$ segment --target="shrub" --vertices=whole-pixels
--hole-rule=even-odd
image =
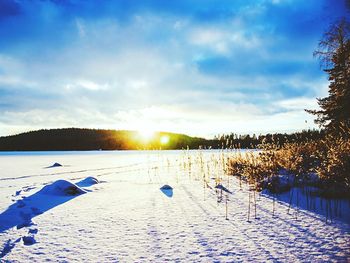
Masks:
[[[281,177],[281,174],[291,176],[293,180],[292,185],[299,184],[303,185],[313,183],[323,189],[322,194],[330,196],[347,196],[350,192],[350,139],[338,136],[330,135],[326,135],[323,139],[300,142],[286,143],[280,146],[278,142],[274,142],[260,145],[261,152],[257,153],[251,152],[244,154],[239,153],[231,158],[229,162],[230,171],[234,175],[239,176],[259,190],[266,188],[276,192],[283,190],[288,190],[288,186]]]

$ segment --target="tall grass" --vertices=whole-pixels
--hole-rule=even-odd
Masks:
[[[234,155],[229,162],[229,168],[232,175],[238,176],[246,181],[257,190],[268,189],[273,193],[287,191],[291,186],[304,185],[316,185],[320,190],[318,194],[329,197],[350,197],[350,139],[330,135],[326,135],[323,139],[308,141],[300,143],[294,142],[281,145],[277,142],[259,145],[261,152],[249,152],[245,154]]]
[[[277,195],[282,192],[289,192],[289,205],[288,214],[292,204],[292,200],[296,200],[298,206],[300,190],[306,197],[307,206],[311,209],[316,206],[314,195],[325,197],[339,198],[350,197],[350,138],[327,135],[322,138],[307,140],[281,143],[277,140],[263,141],[258,150],[244,151],[231,145],[218,153],[210,155],[200,150],[195,153],[187,149],[183,150],[175,165],[179,169],[176,173],[176,182],[186,180],[197,181],[203,188],[203,200],[208,200],[206,196],[216,195],[218,205],[223,204],[225,208],[225,219],[229,220],[230,211],[236,208],[230,208],[230,200],[233,196],[234,191],[242,191],[247,194],[247,219],[257,218],[257,204],[260,197],[259,193],[264,189],[269,190],[272,194],[271,210],[272,216],[276,216],[276,206]],[[341,213],[341,208],[337,202],[333,201],[333,203],[320,199],[327,212],[326,218],[331,219]],[[239,179],[240,184],[237,189],[234,189],[236,177]],[[292,210],[296,218],[298,217],[298,208]],[[166,159],[166,165],[168,169],[173,165]],[[247,184],[248,188],[242,186]]]

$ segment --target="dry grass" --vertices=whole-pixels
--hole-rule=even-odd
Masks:
[[[243,154],[240,153],[232,156],[229,161],[229,167],[231,174],[241,177],[257,190],[261,190],[265,188],[275,192],[288,190],[286,186],[281,184],[279,175],[284,174],[290,174],[292,179],[291,185],[304,184],[315,184],[321,189],[319,194],[331,196],[349,196],[350,190],[350,139],[342,138],[328,135],[321,140],[298,143],[286,143],[281,146],[276,142],[260,145],[261,151],[257,153],[251,152]]]

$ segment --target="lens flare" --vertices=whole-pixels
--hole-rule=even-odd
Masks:
[[[169,143],[169,137],[170,136],[165,135],[161,136],[160,141],[161,144],[164,145]]]

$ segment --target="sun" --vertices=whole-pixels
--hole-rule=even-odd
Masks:
[[[138,133],[141,139],[145,141],[150,141],[155,135],[155,131],[152,129],[148,127],[146,127],[138,129]]]

